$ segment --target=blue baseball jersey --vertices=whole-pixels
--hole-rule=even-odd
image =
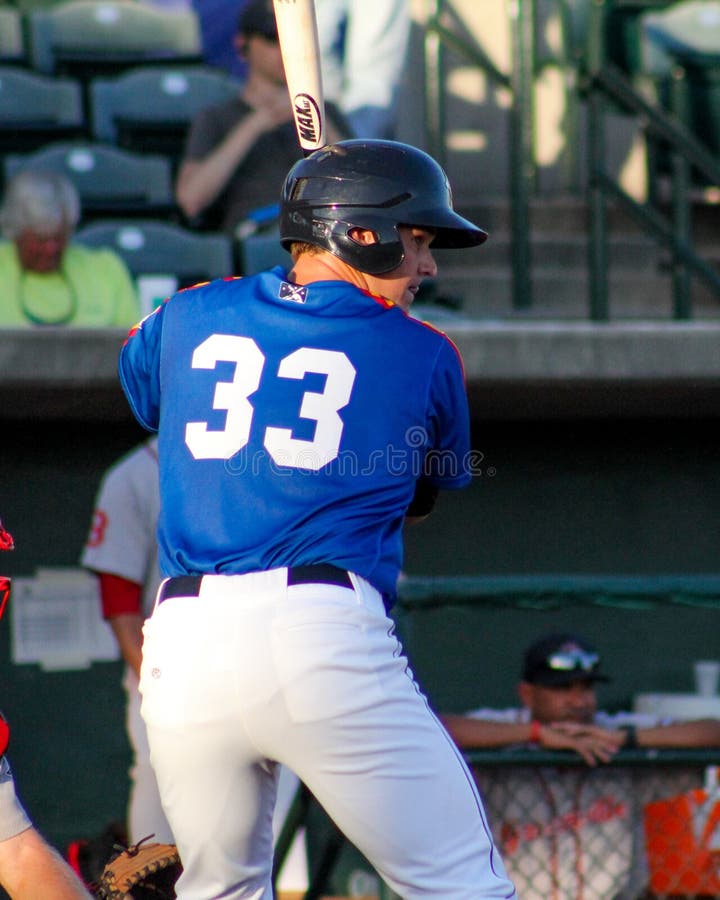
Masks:
[[[464,487],[470,480],[469,418],[462,366],[456,347],[441,332],[412,318],[397,306],[341,281],[323,281],[304,286],[287,283],[282,267],[255,276],[215,281],[178,292],[132,330],[120,354],[119,375],[134,414],[145,428],[159,432],[161,510],[158,529],[161,569],[165,575],[243,573],[286,566],[330,563],[363,576],[388,598],[394,597],[402,559],[402,525],[420,475],[440,489]]]

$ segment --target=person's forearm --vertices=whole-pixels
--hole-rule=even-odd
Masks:
[[[457,745],[461,748],[499,747],[509,745],[529,742],[532,738],[532,723],[506,723],[494,722],[453,714],[440,715],[441,720]]]
[[[243,161],[258,138],[267,128],[262,115],[258,111],[250,114],[206,157],[200,161],[188,161],[181,166],[176,189],[176,200],[187,217],[191,218],[199,214],[215,201],[227,184],[238,166]]]
[[[91,896],[69,866],[61,857],[58,852],[44,841],[33,827],[5,841],[0,842],[0,883],[14,900],[90,900]]]
[[[142,634],[143,616],[133,614],[122,614],[113,617],[109,621],[122,656],[127,665],[134,670],[139,678],[142,657]]]
[[[701,719],[636,730],[636,739],[638,746],[649,747],[713,747],[720,746],[720,719]]]

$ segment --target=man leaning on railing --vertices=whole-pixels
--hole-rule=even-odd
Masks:
[[[576,634],[551,634],[539,639],[526,649],[518,691],[521,707],[503,710],[481,709],[462,715],[443,715],[444,723],[460,748],[525,748],[536,752],[521,753],[517,764],[478,765],[473,769],[507,868],[522,900],[605,900],[635,897],[649,884],[643,830],[644,808],[647,802],[699,787],[702,768],[689,769],[608,765],[620,749],[720,747],[720,720],[671,721],[651,716],[623,712],[612,715],[597,710],[596,682],[609,680],[601,668],[601,658],[592,645]],[[549,751],[575,751],[568,765],[545,765]]]

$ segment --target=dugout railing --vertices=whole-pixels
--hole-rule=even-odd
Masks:
[[[608,765],[590,770],[576,753],[527,749],[466,751],[465,756],[479,782],[491,826],[497,811],[488,800],[499,788],[500,798],[512,795],[513,819],[497,825],[496,839],[520,897],[538,900],[567,900],[568,896],[591,900],[705,900],[720,890],[720,847],[718,843],[718,803],[703,790],[707,770],[720,764],[718,750],[622,750]],[[276,845],[275,875],[277,879],[298,829],[310,827],[322,831],[310,862],[305,900],[313,900],[347,891],[348,875],[370,866],[322,812],[308,789],[299,787]],[[377,897],[381,900],[401,900],[377,877]],[[710,804],[708,834],[697,824],[704,803]],[[545,798],[550,783],[561,800],[555,806]]]
[[[613,678],[606,708],[625,709],[633,702],[627,691],[686,689],[692,682],[692,659],[713,653],[720,601],[720,575],[606,576],[550,575],[471,577],[410,577],[401,581],[399,600],[394,615],[400,637],[418,681],[437,711],[460,712],[480,706],[513,705],[511,692],[519,677],[516,658],[530,639],[547,630],[575,630],[595,638],[603,654],[603,665]],[[720,760],[720,748],[622,749],[609,764],[590,770],[576,753],[528,748],[466,751],[466,760],[476,772],[498,840],[512,870],[519,859],[519,843],[525,842],[524,869],[512,871],[522,898],[541,885],[544,900],[567,897],[553,884],[547,846],[566,837],[572,853],[578,837],[574,827],[588,819],[599,827],[584,838],[581,868],[592,870],[596,893],[589,884],[578,896],[586,900],[638,900],[644,898],[696,900],[707,896],[708,878],[720,875],[720,822],[706,834],[692,830],[708,809],[700,792]],[[297,831],[303,826],[313,834],[308,844],[309,884],[304,900],[317,900],[324,895],[347,895],[347,873],[370,866],[334,827],[305,788],[299,788],[276,847],[275,869],[279,873]],[[558,809],[550,816],[538,801],[555,777],[577,785],[578,808]],[[655,839],[649,858],[645,821],[648,807],[663,815],[660,831],[671,836],[659,849]],[[498,823],[496,809],[506,810],[510,799],[524,816],[516,823]],[[632,829],[618,811],[618,804],[632,804]],[[378,879],[379,900],[395,900],[395,894]],[[650,891],[651,886],[665,885],[665,891]]]

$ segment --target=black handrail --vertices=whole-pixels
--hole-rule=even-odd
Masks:
[[[695,275],[720,297],[720,274],[712,264],[700,256],[693,245],[689,195],[690,171],[695,170],[710,184],[720,185],[720,163],[684,123],[688,91],[683,69],[678,66],[673,74],[670,111],[648,102],[624,73],[607,59],[608,19],[612,12],[628,9],[638,14],[652,5],[662,6],[662,0],[595,0],[589,5],[586,44],[581,48],[572,38],[572,14],[567,0],[556,1],[567,44],[573,44],[572,57],[565,63],[575,70],[576,98],[582,96],[587,101],[588,161],[586,187],[590,213],[588,258],[589,282],[589,317],[596,321],[609,320],[607,200],[611,199],[626,211],[659,245],[669,251],[673,269],[673,317],[678,320],[692,318],[689,275]],[[535,180],[533,82],[540,64],[534,42],[536,11],[535,0],[507,0],[512,46],[512,67],[509,76],[500,71],[478,43],[468,39],[443,0],[430,0],[425,36],[425,69],[426,135],[430,152],[445,162],[444,49],[449,49],[484,71],[491,81],[511,91],[509,171],[508,175],[511,220],[513,308],[527,310],[532,304],[530,200]],[[669,215],[630,196],[606,169],[604,117],[610,104],[635,116],[650,139],[669,146],[672,159],[672,201]]]
[[[673,72],[672,110],[668,111],[648,102],[619,68],[606,59],[606,37],[608,33],[608,16],[614,10],[628,4],[628,0],[595,0],[590,11],[588,41],[581,79],[581,88],[588,101],[588,114],[590,237],[588,265],[590,274],[590,318],[597,321],[609,320],[607,247],[608,235],[606,201],[610,197],[617,202],[664,247],[670,250],[673,263],[673,315],[676,320],[692,318],[689,277],[690,272],[696,273],[720,298],[720,274],[695,251],[692,239],[689,190],[690,172],[692,166],[711,184],[720,184],[720,163],[683,123],[688,98],[684,71],[678,65]],[[668,144],[672,155],[672,205],[670,219],[648,204],[642,204],[632,198],[605,169],[604,115],[609,102],[636,116],[649,137]]]
[[[551,609],[567,605],[649,609],[661,606],[678,606],[720,610],[720,574],[674,574],[649,576],[561,574],[474,576],[416,576],[404,578],[399,584],[397,609],[401,614],[454,605],[485,608],[514,606],[518,608]]]
[[[462,752],[470,765],[477,767],[489,767],[493,768],[549,766],[582,768],[588,765],[580,754],[570,750],[548,750],[531,747],[519,747],[508,749],[469,749]],[[717,766],[720,762],[720,748],[648,748],[621,749],[607,762],[602,766],[619,767],[663,767],[667,766],[698,767]]]
[[[443,85],[444,81],[443,48],[450,48],[467,61],[483,70],[494,83],[510,89],[514,100],[510,113],[510,146],[508,178],[511,198],[512,295],[514,309],[526,309],[532,305],[529,199],[532,191],[535,174],[533,146],[533,100],[535,0],[513,0],[507,5],[512,31],[513,63],[510,77],[501,72],[478,44],[470,41],[454,27],[445,0],[430,0],[431,10],[426,24],[425,39],[425,82],[426,128],[429,151],[443,163],[446,155]]]

